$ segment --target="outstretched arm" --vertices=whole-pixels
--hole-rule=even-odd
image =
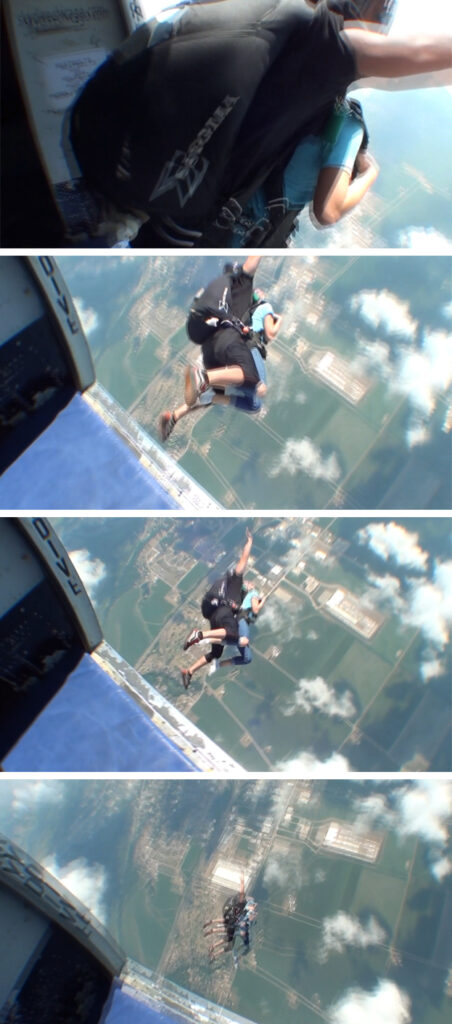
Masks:
[[[241,556],[237,564],[236,563],[235,571],[237,575],[242,575],[246,568],[248,561],[253,541],[252,534],[247,527],[247,539],[242,551]]]
[[[249,276],[254,277],[255,274],[262,257],[261,255],[249,255],[246,259],[243,264],[243,269]]]
[[[407,38],[387,36],[357,28],[347,28],[342,31],[355,56],[357,72],[357,77],[366,77],[373,76],[387,78],[403,77],[452,68],[452,35],[418,35]]]
[[[378,176],[379,168],[374,158],[367,153],[359,155],[358,172],[357,177],[352,181],[350,171],[339,167],[323,167],[319,174],[313,200],[313,211],[315,219],[320,226],[329,226],[336,223],[347,213],[359,204]]]

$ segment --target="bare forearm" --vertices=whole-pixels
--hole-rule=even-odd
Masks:
[[[249,276],[253,277],[258,267],[262,257],[261,255],[249,255],[246,259],[243,264],[243,269]]]
[[[356,207],[360,203],[367,192],[373,184],[378,176],[378,167],[372,164],[364,173],[359,175],[352,181],[351,181],[344,199],[337,219],[339,219]]]
[[[320,173],[314,197],[313,208],[314,215],[317,225],[330,226],[336,223],[348,212],[358,205],[375,180],[378,174],[378,164],[366,153],[366,165],[352,183],[350,173],[342,169],[330,168],[324,168]]]
[[[268,319],[269,323],[264,323],[265,338],[268,344],[277,337],[281,326],[282,317],[281,315],[273,314],[274,315],[269,314]]]
[[[389,78],[409,76],[431,71],[448,69],[452,67],[452,35],[418,35],[407,38],[394,38],[358,29],[345,29],[344,33],[355,57],[358,76],[373,76]]]
[[[240,558],[236,566],[236,570],[235,570],[238,575],[242,575],[247,565],[253,541],[252,535],[247,530],[247,539],[242,551]]]

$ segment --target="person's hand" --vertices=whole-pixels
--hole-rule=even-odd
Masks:
[[[247,541],[252,543],[253,537],[251,532],[247,526],[246,531],[246,533]]]

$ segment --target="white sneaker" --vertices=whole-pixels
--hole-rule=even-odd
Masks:
[[[217,659],[214,659],[211,663],[208,672],[208,676],[210,676],[217,672],[219,668],[219,663]]]

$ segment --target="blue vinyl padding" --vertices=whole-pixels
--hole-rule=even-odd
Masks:
[[[182,1017],[169,1015],[167,1010],[157,1010],[137,999],[130,992],[126,992],[119,988],[116,988],[109,1008],[101,1024],[180,1024]]]
[[[191,761],[160,731],[140,708],[89,655],[84,655],[79,664],[53,699],[40,714],[3,761],[5,771],[133,771],[188,772],[196,770]]]
[[[108,427],[80,395],[75,395],[69,404],[61,411],[53,422],[4,473],[0,480],[0,509],[178,509],[178,505],[153,478],[114,430]]]

